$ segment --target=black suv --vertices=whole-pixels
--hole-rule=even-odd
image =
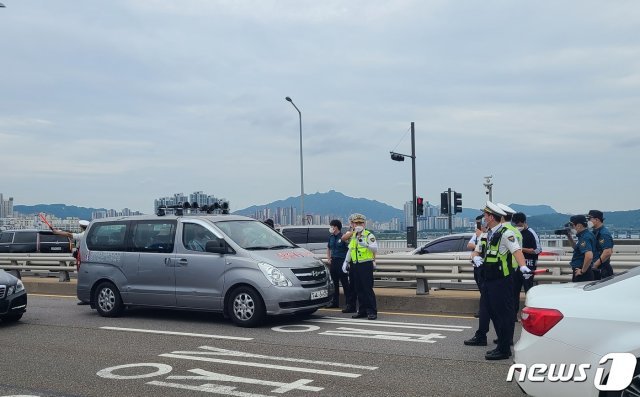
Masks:
[[[53,234],[51,231],[35,230],[8,230],[0,233],[0,253],[71,253],[71,242],[67,237]]]

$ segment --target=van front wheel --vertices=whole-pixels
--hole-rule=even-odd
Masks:
[[[120,315],[124,309],[124,305],[119,292],[115,285],[109,282],[103,282],[96,288],[94,298],[95,306],[99,314],[104,317],[116,317]]]
[[[228,305],[227,310],[233,322],[237,325],[243,327],[254,327],[260,324],[264,319],[266,314],[264,304],[260,295],[251,287],[242,286],[233,290],[228,301]]]

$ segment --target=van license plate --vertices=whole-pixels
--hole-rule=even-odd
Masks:
[[[51,251],[60,251],[63,249],[60,247],[51,247]]]
[[[311,300],[326,298],[328,295],[328,290],[318,290],[320,291],[315,291],[311,292]]]

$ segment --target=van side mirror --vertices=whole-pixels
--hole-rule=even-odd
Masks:
[[[210,253],[214,253],[221,254],[223,255],[227,253],[227,248],[226,244],[223,240],[216,239],[208,241],[207,242],[205,247],[205,251]]]

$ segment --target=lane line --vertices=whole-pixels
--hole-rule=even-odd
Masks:
[[[104,326],[106,327],[100,327],[100,329],[109,330],[131,332],[146,333],[168,335],[186,336],[219,339],[235,340],[246,341],[250,341],[255,339],[253,338],[228,336],[207,334],[189,333],[178,332],[157,330],[152,330],[131,328],[111,327]]]

